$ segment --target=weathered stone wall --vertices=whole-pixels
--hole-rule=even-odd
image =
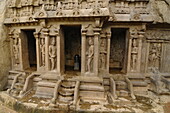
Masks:
[[[170,13],[170,0],[150,0],[151,11],[155,24],[156,22],[163,23],[161,22],[170,23],[170,16],[169,18],[170,14],[169,11]]]
[[[7,29],[3,24],[3,22],[5,17],[5,13],[7,0],[0,0],[0,89],[1,91],[4,87],[7,81],[7,78],[8,72],[10,68],[10,55],[9,40],[7,38]]]
[[[10,66],[10,53],[9,40],[7,38],[7,29],[3,24],[4,19],[5,17],[5,13],[6,5],[8,0],[0,0],[0,90],[2,89],[5,84],[7,75],[8,75],[8,71],[9,71],[11,67]],[[160,23],[169,23],[170,25],[170,17],[169,19],[170,13],[170,0],[150,0],[151,12],[155,23],[159,22]]]

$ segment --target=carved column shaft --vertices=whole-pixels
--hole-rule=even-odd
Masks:
[[[109,73],[109,69],[110,59],[110,49],[111,37],[111,33],[107,33],[106,37],[107,35],[107,57],[106,68],[106,72]]]
[[[139,73],[140,71],[141,60],[142,44],[142,39],[144,36],[144,32],[136,29],[132,30],[130,33],[129,46],[128,61],[128,66],[127,70],[128,72],[132,72]]]
[[[93,70],[95,75],[98,75],[99,63],[99,35],[100,35],[99,31],[95,31],[94,36],[94,47],[95,45],[94,50],[94,65],[92,66],[94,66]]]
[[[81,57],[81,73],[84,74],[86,70],[86,32],[82,31],[82,44],[81,42],[82,46]]]
[[[36,55],[37,59],[37,72],[39,70],[40,66],[40,52],[39,43],[40,45],[38,33],[34,33],[34,36],[36,40],[36,53],[37,57]]]
[[[43,29],[43,33],[45,38],[45,65],[47,72],[50,68],[49,63],[49,54],[48,56],[49,53],[49,49],[48,51],[49,45],[49,35],[48,31],[50,30],[47,29]]]
[[[61,70],[60,65],[61,67],[60,62],[61,64],[60,57],[61,59],[60,55],[61,51],[59,50],[61,50],[60,45],[60,38],[59,33],[56,34],[57,40],[57,72],[60,73],[61,73]]]
[[[138,38],[139,42],[138,46],[139,44],[138,49],[138,54],[137,67],[137,72],[140,72],[141,64],[140,66],[141,61],[141,57],[142,47],[142,38],[144,38],[144,32],[139,32],[139,40]]]
[[[129,47],[128,57],[128,61],[127,72],[130,72],[131,70],[131,51],[132,41],[132,37],[130,37],[129,41],[129,45],[128,49]]]

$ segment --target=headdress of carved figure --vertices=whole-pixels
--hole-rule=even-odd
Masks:
[[[41,45],[44,45],[45,43],[43,38],[41,38]]]
[[[133,43],[132,41],[133,47],[137,47],[137,44],[136,39],[133,39]]]
[[[55,45],[56,41],[55,42],[55,38],[54,36],[51,40],[51,45]]]
[[[91,37],[89,39],[89,45],[93,45],[93,41]]]
[[[103,39],[101,42],[101,46],[104,47],[105,45],[105,41]]]
[[[18,38],[14,38],[14,44],[17,45],[18,45]]]

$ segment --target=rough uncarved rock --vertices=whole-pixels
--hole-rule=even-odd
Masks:
[[[1,91],[4,87],[7,81],[7,76],[5,75],[8,75],[8,72],[10,68],[10,53],[9,44],[9,40],[7,38],[7,32],[6,32],[7,30],[5,26],[3,24],[4,19],[5,15],[6,7],[7,0],[0,0],[0,16],[1,14],[0,19],[0,54],[1,52],[0,59],[0,82],[1,80],[0,85],[0,89]]]
[[[162,23],[170,23],[169,13],[170,11],[170,1],[168,0],[150,0],[151,9],[151,13],[153,16],[153,18],[155,23],[159,22]]]

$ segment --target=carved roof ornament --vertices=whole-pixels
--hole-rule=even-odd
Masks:
[[[141,15],[138,13],[134,13],[133,15],[132,13],[130,20],[133,21],[141,21],[142,19]]]
[[[37,18],[44,18],[48,16],[44,8],[44,4],[43,3],[41,10],[40,11],[35,13],[34,17]]]

